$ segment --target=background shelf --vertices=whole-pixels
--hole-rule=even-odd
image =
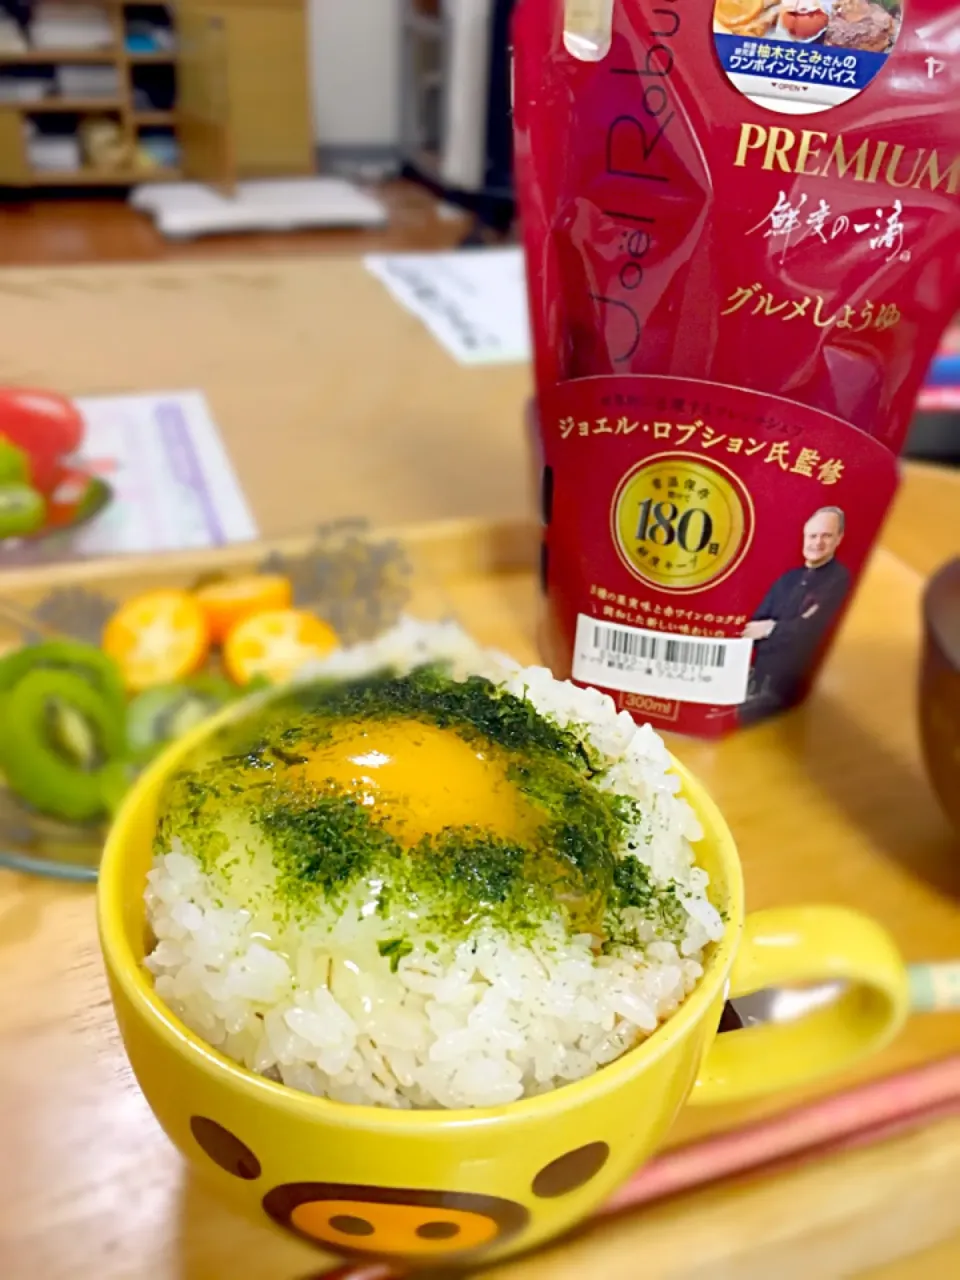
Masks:
[[[56,50],[34,49],[24,52],[0,51],[0,65],[21,66],[50,65],[62,63],[87,64],[107,64],[116,62],[123,54],[122,50],[108,48],[101,50]]]
[[[167,5],[138,3],[134,0],[96,0],[108,18],[86,25],[67,16],[64,26],[28,24],[21,28],[27,46],[0,51],[0,78],[6,82],[0,104],[0,188],[118,186],[176,179],[181,173],[229,192],[239,180],[315,173],[316,155],[310,96],[306,0],[180,0]],[[93,122],[97,112],[109,117],[113,128]],[[38,47],[30,42],[42,37],[58,48]],[[98,47],[64,48],[74,41]]]
[[[49,113],[95,113],[99,111],[114,112],[126,108],[126,100],[118,98],[105,98],[101,99],[91,98],[82,99],[51,97],[32,102],[4,102],[2,106],[15,108],[24,114]]]
[[[108,186],[130,186],[141,182],[172,181],[181,180],[182,175],[179,170],[162,168],[115,171],[111,170],[99,170],[92,167],[86,167],[73,172],[49,172],[31,171],[31,185],[39,187]]]

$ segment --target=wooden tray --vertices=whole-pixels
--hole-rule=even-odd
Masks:
[[[110,1010],[98,955],[91,890],[0,872],[0,1096],[8,1100],[3,1139],[6,1166],[15,1171],[0,1202],[0,1250],[11,1276],[42,1275],[45,1280],[291,1280],[320,1272],[323,1260],[302,1245],[232,1217],[184,1167],[153,1121],[126,1065]],[[803,711],[714,745],[675,739],[670,746],[703,777],[728,817],[741,848],[751,907],[808,901],[841,902],[874,913],[893,931],[908,961],[945,960],[960,954],[960,855],[922,774],[915,724],[914,693],[921,577],[896,555],[882,549],[875,557],[817,693]],[[842,1277],[938,1243],[960,1228],[960,1123],[948,1122],[877,1149],[833,1158],[823,1165],[696,1193],[588,1232],[572,1245],[500,1269],[511,1277],[636,1275],[642,1253],[645,1275],[680,1279]],[[461,523],[418,526],[380,536],[409,567],[402,607],[423,617],[458,617],[480,640],[534,661],[536,531],[528,524]],[[113,598],[148,585],[191,582],[204,573],[250,568],[276,552],[292,560],[312,552],[314,537],[161,558],[46,567],[3,575],[0,600],[13,622],[7,640],[51,593],[81,590]],[[896,1045],[860,1069],[805,1096],[940,1057],[960,1045],[960,1014],[915,1017]],[[796,1093],[763,1103],[683,1114],[671,1141],[679,1143],[797,1103]],[[909,1265],[896,1279],[955,1274],[944,1252],[929,1273]]]
[[[362,521],[339,521],[317,530],[312,536],[270,544],[252,544],[166,556],[140,557],[28,568],[4,574],[0,582],[0,653],[39,640],[71,639],[99,645],[104,625],[123,599],[137,592],[166,587],[192,587],[205,579],[246,572],[275,571],[284,573],[292,582],[295,603],[329,620],[345,644],[368,639],[396,621],[406,604],[413,580],[435,578],[426,564],[419,570],[415,542],[402,543],[388,534],[371,535]],[[98,824],[68,824],[32,813],[0,784],[0,865],[68,878],[94,879],[105,832]],[[210,669],[219,667],[214,657]]]

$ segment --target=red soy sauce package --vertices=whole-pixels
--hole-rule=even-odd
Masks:
[[[545,655],[558,674],[607,690],[622,708],[667,729],[715,737],[801,701],[848,603],[897,487],[897,466],[916,396],[941,332],[960,302],[960,2],[931,0],[520,0],[514,30],[516,151],[536,360],[544,532]]]

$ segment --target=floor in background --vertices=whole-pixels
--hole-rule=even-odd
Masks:
[[[469,229],[469,220],[439,213],[436,199],[417,185],[397,180],[376,190],[390,210],[390,226],[374,230],[320,230],[275,234],[226,235],[185,242],[168,242],[157,232],[149,217],[129,207],[124,199],[113,196],[27,198],[5,192],[0,197],[0,266],[49,266],[90,263],[167,261],[220,257],[330,253],[346,254],[456,247]]]

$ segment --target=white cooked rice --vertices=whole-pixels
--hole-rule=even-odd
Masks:
[[[146,961],[159,996],[195,1032],[236,1062],[294,1088],[344,1102],[404,1108],[470,1108],[507,1103],[589,1075],[650,1035],[680,1004],[701,978],[704,949],[724,934],[720,915],[707,899],[708,876],[695,865],[691,843],[702,836],[696,816],[682,797],[663,742],[649,725],[639,727],[605,695],[557,681],[546,668],[524,668],[502,655],[478,647],[458,626],[405,621],[376,641],[342,651],[303,675],[359,675],[390,664],[402,672],[439,657],[452,663],[456,675],[483,673],[563,726],[576,726],[610,764],[597,785],[638,799],[644,815],[622,853],[646,862],[654,886],[676,885],[683,922],[670,931],[645,920],[637,925],[637,945],[597,955],[590,935],[570,936],[558,916],[530,939],[518,940],[485,924],[464,941],[407,933],[414,947],[393,970],[377,944],[397,933],[397,920],[383,919],[360,889],[345,907],[326,909],[299,926],[269,927],[211,880],[183,845],[156,856],[145,895],[148,921],[157,942]]]

